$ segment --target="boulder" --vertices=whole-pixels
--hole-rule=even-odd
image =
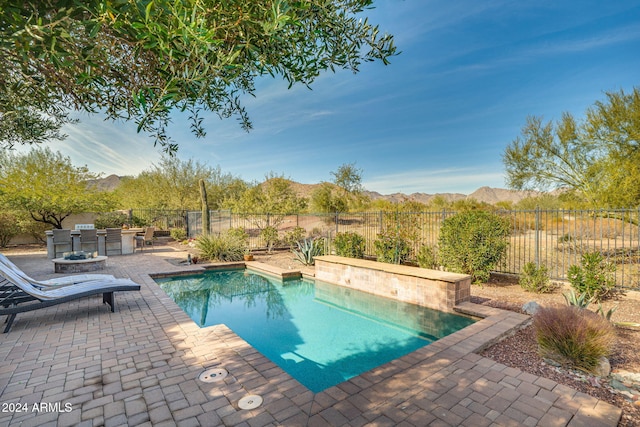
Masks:
[[[595,369],[593,373],[596,377],[600,377],[602,378],[607,377],[610,375],[611,371],[611,366],[609,360],[605,357],[600,357],[598,365]]]
[[[540,310],[540,305],[536,302],[535,301],[531,301],[526,303],[522,306],[522,310],[527,314],[532,316],[536,314],[539,308]]]

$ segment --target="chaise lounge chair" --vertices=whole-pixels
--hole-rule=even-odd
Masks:
[[[4,333],[8,333],[18,313],[32,311],[89,296],[99,294],[103,294],[103,303],[109,304],[111,311],[115,313],[115,303],[114,292],[140,290],[140,285],[128,279],[119,279],[111,278],[92,280],[59,286],[50,285],[44,288],[37,284],[25,279],[4,264],[0,262],[0,316],[7,315]]]
[[[68,285],[76,284],[92,280],[104,280],[115,279],[114,275],[100,274],[82,274],[57,277],[52,279],[38,281],[30,277],[15,264],[0,252],[0,269],[6,267],[21,277],[35,286],[42,288],[65,286]]]

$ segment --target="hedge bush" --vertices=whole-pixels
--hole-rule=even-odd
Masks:
[[[529,262],[524,265],[524,267],[519,279],[519,283],[522,289],[529,292],[544,293],[552,292],[556,286],[551,281],[549,275],[548,268],[544,265],[537,266],[534,262]]]
[[[408,260],[411,253],[411,249],[408,241],[397,232],[391,230],[387,230],[377,235],[378,239],[374,243],[377,261],[396,264],[400,264]]]
[[[490,273],[498,264],[505,254],[508,246],[508,237],[510,233],[510,226],[509,221],[495,214],[484,211],[471,210],[461,212],[445,219],[440,230],[439,243],[439,254],[441,262],[450,271],[472,275],[474,283],[485,282],[489,279]]]
[[[571,265],[568,270],[568,279],[572,287],[580,294],[585,293],[588,299],[596,302],[610,297],[615,287],[615,265],[606,261],[601,253],[597,252],[589,252],[582,255],[580,266],[575,265]]]
[[[336,255],[346,257],[363,259],[365,254],[366,244],[364,237],[355,232],[343,232],[337,233],[333,241],[333,245],[335,249]]]
[[[180,242],[186,239],[187,237],[187,232],[185,228],[172,228],[170,231],[170,235],[173,240]]]
[[[438,263],[437,250],[435,247],[425,244],[423,244],[419,249],[416,257],[416,261],[419,267],[423,268],[432,269],[437,269],[439,265]]]

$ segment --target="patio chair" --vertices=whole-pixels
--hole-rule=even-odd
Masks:
[[[53,229],[53,240],[54,254],[54,258],[58,258],[63,256],[64,252],[68,252],[72,251],[72,244],[71,229]]]
[[[98,242],[97,233],[96,229],[80,229],[80,250],[88,252],[98,252]]]
[[[153,251],[154,243],[153,239],[154,235],[155,227],[147,227],[145,231],[144,235],[139,236],[135,236],[136,241],[139,246],[140,244],[143,251],[144,247],[148,244],[150,244]]]
[[[109,251],[110,247],[117,247],[117,254],[122,254],[122,230],[119,228],[106,228],[105,247],[105,255],[109,256]]]
[[[114,291],[129,291],[140,290],[140,286],[129,279],[117,279],[91,280],[65,286],[51,287],[43,289],[18,275],[8,268],[0,268],[0,315],[7,315],[4,333],[8,333],[18,313],[36,310],[93,295],[102,294],[103,303],[110,305],[111,312],[115,312],[115,302]]]
[[[30,277],[15,264],[7,258],[4,254],[0,253],[0,269],[7,268],[25,280],[40,288],[57,287],[71,285],[93,280],[108,280],[115,279],[114,275],[102,274],[82,274],[57,277],[52,279],[38,281]]]

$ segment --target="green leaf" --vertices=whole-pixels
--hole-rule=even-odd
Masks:
[[[146,7],[145,10],[145,20],[148,21],[150,20],[151,10],[154,5],[154,1],[150,1]]]

